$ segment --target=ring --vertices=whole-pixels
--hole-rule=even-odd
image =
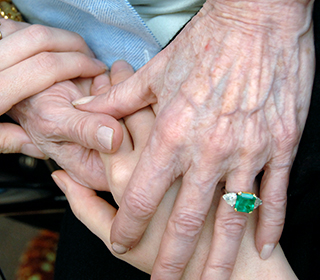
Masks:
[[[253,213],[251,212],[262,204],[262,200],[255,195],[254,193],[244,192],[241,191],[237,193],[229,192],[226,191],[226,194],[223,195],[223,199],[225,200],[227,204],[233,207],[235,211],[240,212],[249,213]]]

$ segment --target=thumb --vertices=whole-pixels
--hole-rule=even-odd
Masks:
[[[147,71],[139,71],[125,81],[114,86],[106,93],[98,96],[92,96],[86,97],[76,100],[72,103],[76,108],[85,111],[101,113],[106,113],[118,119],[131,114],[149,105],[157,102],[156,96],[152,91],[150,87]]]
[[[121,126],[117,120],[110,116],[105,114],[100,114],[84,112],[74,109],[72,109],[68,115],[66,115],[65,121],[61,129],[61,135],[65,138],[65,140],[70,142],[74,142],[84,147],[106,153],[112,153],[116,151],[120,147],[123,137],[123,131]]]
[[[8,123],[0,123],[0,152],[5,154],[10,153],[22,153],[29,156],[37,158],[44,159],[48,157],[44,154],[33,144],[28,136],[24,130],[19,126],[14,124]]]

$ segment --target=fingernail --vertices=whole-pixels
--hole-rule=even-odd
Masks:
[[[268,259],[271,255],[274,249],[275,245],[273,244],[265,244],[262,249],[260,253],[260,258],[264,260]]]
[[[105,126],[101,126],[98,130],[97,133],[97,137],[100,144],[106,148],[110,150],[112,150],[112,146],[114,130],[111,128]]]
[[[92,91],[96,92],[103,88],[109,87],[110,89],[111,85],[110,83],[110,79],[108,75],[109,74],[103,74],[94,78],[93,84],[92,87]]]
[[[129,251],[129,249],[122,245],[115,242],[113,243],[112,244],[112,248],[115,253],[120,254],[124,254]]]
[[[92,58],[93,61],[100,67],[105,69],[106,71],[108,68],[104,63],[97,59],[96,58]]]
[[[84,97],[74,101],[72,103],[73,106],[81,105],[86,104],[90,102],[94,99],[95,99],[95,96],[86,96],[88,97]]]
[[[131,65],[129,64],[124,60],[119,60],[115,62],[112,66],[112,71],[116,72],[124,70],[131,70],[133,69]]]
[[[57,176],[55,174],[51,174],[52,179],[54,180],[57,185],[63,192],[64,194],[66,191],[66,186],[62,180]]]
[[[33,157],[42,159],[46,158],[46,155],[39,150],[34,144],[30,144],[24,144],[21,148],[20,152],[26,155]]]

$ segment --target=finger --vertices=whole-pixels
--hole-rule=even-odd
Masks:
[[[18,31],[19,30],[26,28],[30,26],[30,24],[25,22],[19,22],[9,19],[5,19],[1,17],[0,20],[0,27],[3,38],[10,35],[11,34]]]
[[[94,150],[87,149],[77,144],[73,143],[65,143],[61,144],[59,143],[50,147],[54,151],[48,153],[50,157],[54,157],[55,161],[61,168],[61,169],[65,170],[72,179],[80,184],[93,189],[100,191],[110,191],[105,172],[105,168],[101,159],[98,151]]]
[[[0,153],[22,153],[32,157],[43,159],[47,158],[46,155],[41,152],[32,142],[23,129],[19,126],[14,124],[6,123],[0,123]]]
[[[6,32],[6,22],[1,26],[1,30],[3,38],[0,44],[0,54],[1,60],[0,71],[8,68],[26,59],[42,52],[80,52],[92,58],[95,57],[81,36],[73,32],[41,25],[32,25],[12,33]],[[21,28],[19,24],[18,28]]]
[[[71,107],[69,114],[65,114],[65,122],[61,128],[61,135],[66,141],[70,142],[74,142],[84,147],[106,153],[111,153],[115,151],[120,147],[123,137],[123,133],[122,128],[118,121],[112,117],[105,114],[95,114],[84,112],[79,111]]]
[[[249,212],[254,211],[249,206],[242,209],[240,206],[236,205],[232,207],[226,203],[223,199],[221,199],[216,214],[212,244],[209,256],[201,279],[230,279],[240,247],[242,239],[246,230],[247,223]],[[251,174],[250,172],[241,170],[235,170],[228,175],[226,182],[226,190],[230,193],[246,192],[253,193],[253,183],[255,179],[255,174]],[[243,213],[242,211],[247,211],[247,213]],[[233,208],[237,209],[236,212]]]
[[[276,246],[281,236],[285,220],[287,196],[287,188],[289,180],[289,176],[290,168],[286,167],[285,168],[273,169],[270,168],[266,169],[262,180],[260,194],[263,203],[259,208],[259,218],[256,235],[256,246],[262,259],[268,259],[271,255],[273,250]]]
[[[183,272],[194,252],[204,225],[208,213],[211,206],[214,192],[217,181],[206,180],[202,181],[199,173],[190,170],[184,175],[181,188],[175,203],[174,208],[170,217],[164,234],[161,243],[160,249],[152,271],[152,278],[157,279],[166,279],[170,280],[177,279],[181,279]]]
[[[220,201],[216,214],[214,228],[214,234],[208,259],[204,270],[201,279],[219,279],[224,280],[230,279],[235,263],[242,239],[244,235],[248,218],[248,214],[234,211],[222,198]]]
[[[114,217],[116,213],[116,209],[114,208],[104,200],[96,195],[96,192],[81,185],[77,183],[70,178],[65,171],[57,171],[52,174],[52,177],[61,190],[65,193],[71,208],[76,217],[85,225],[96,235],[105,242],[109,249],[111,248],[110,241],[110,230]]]
[[[111,232],[111,241],[114,252],[121,254],[125,253],[139,242],[151,219],[167,190],[176,176],[174,173],[175,156],[171,153],[164,152],[161,143],[156,143],[158,155],[156,155],[151,152],[150,146],[147,146],[144,150],[122,198],[119,210]]]
[[[9,110],[13,105],[24,99],[49,87],[57,82],[78,77],[91,77],[105,72],[105,65],[98,61],[80,53],[56,53],[44,52],[37,55],[7,69],[1,72],[0,95],[1,100],[0,109],[0,113],[2,114]]]
[[[122,126],[123,136],[123,140],[121,145],[117,152],[112,154],[101,154],[102,161],[103,161],[106,168],[109,172],[107,172],[108,176],[107,175],[108,179],[113,180],[114,176],[114,172],[111,170],[118,168],[118,167],[124,170],[127,168],[124,166],[118,166],[122,164],[121,160],[123,160],[123,165],[132,158],[131,153],[133,150],[133,146],[132,139],[125,125],[123,120],[119,120],[120,125]],[[118,184],[114,184],[115,186]],[[117,164],[112,164],[115,163]]]
[[[156,102],[156,97],[153,93],[149,86],[150,81],[148,79],[148,75],[144,75],[138,71],[131,77],[124,82],[121,83],[112,87],[108,93],[93,97],[86,97],[73,101],[72,104],[78,109],[93,112],[107,113],[113,116],[118,119],[131,114],[147,106]]]
[[[145,147],[148,139],[152,130],[153,126],[155,122],[155,116],[150,106],[147,107],[142,109],[132,115],[129,116],[124,118],[125,122],[125,124],[132,138],[133,146],[135,151],[140,154]]]
[[[120,60],[118,61],[117,61],[112,65],[111,70],[110,76],[112,85],[115,85],[120,83],[126,80],[134,74],[134,70],[133,70],[132,66],[125,61],[124,60]]]
[[[108,71],[107,72],[97,76],[93,78],[93,79],[90,91],[90,95],[92,96],[96,96],[102,94],[106,92],[111,89],[111,84],[110,75]]]

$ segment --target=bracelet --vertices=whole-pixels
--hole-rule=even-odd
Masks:
[[[21,14],[18,10],[14,5],[11,0],[7,0],[3,1],[0,1],[0,16],[5,19],[10,19],[16,21],[23,22],[23,19]]]

